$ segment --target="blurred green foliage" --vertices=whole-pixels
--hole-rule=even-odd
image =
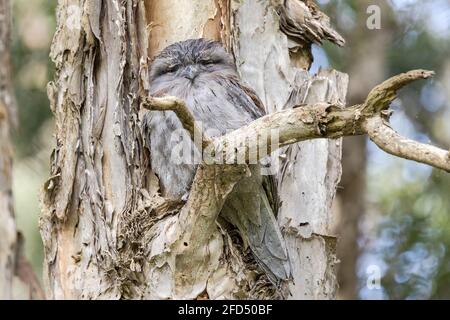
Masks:
[[[51,114],[45,88],[53,72],[53,65],[49,58],[49,51],[52,35],[56,27],[54,16],[54,11],[56,4],[56,0],[51,1],[45,0],[13,0],[13,66],[15,91],[18,103],[19,125],[14,135],[17,155],[21,157],[32,156],[39,148],[42,142],[37,139],[37,133],[43,124],[50,118]]]
[[[14,84],[18,107],[19,124],[13,133],[13,137],[15,145],[15,159],[13,177],[13,189],[18,227],[25,236],[25,252],[39,277],[42,273],[43,249],[38,229],[39,209],[39,191],[49,173],[49,158],[51,146],[53,142],[51,113],[46,93],[46,85],[53,72],[53,65],[49,58],[51,40],[56,27],[54,12],[57,0],[12,0],[13,10],[13,46],[12,51]]]

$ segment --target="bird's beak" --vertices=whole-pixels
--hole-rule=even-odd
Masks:
[[[189,65],[183,70],[181,76],[182,76],[190,80],[194,80],[197,76],[199,74],[199,70],[197,66],[193,65]]]

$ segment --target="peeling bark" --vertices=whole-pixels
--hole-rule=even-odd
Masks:
[[[45,255],[45,269],[44,274],[48,298],[94,299],[99,298],[119,298],[130,294],[129,285],[137,278],[135,265],[141,262],[138,253],[131,258],[126,254],[134,244],[134,238],[147,224],[140,221],[146,217],[145,205],[157,200],[147,198],[147,164],[141,137],[138,113],[140,91],[146,88],[147,48],[147,35],[144,5],[142,1],[80,1],[60,1],[57,8],[58,25],[51,51],[51,57],[56,66],[55,80],[48,85],[48,92],[56,122],[56,147],[52,155],[51,176],[45,185],[42,197],[41,233],[44,241]]]
[[[336,252],[337,237],[332,231],[337,221],[332,210],[332,206],[336,190],[341,174],[341,140],[331,140],[307,141],[286,150],[287,156],[280,179],[281,183],[280,193],[283,205],[279,217],[281,224],[286,231],[286,239],[294,267],[294,280],[292,286],[293,298],[300,299],[334,299],[337,287],[337,281],[335,273],[335,267],[337,263]],[[302,99],[304,103],[310,103],[328,101],[334,103],[344,103],[348,80],[346,75],[335,72],[323,72],[310,80],[310,89]]]

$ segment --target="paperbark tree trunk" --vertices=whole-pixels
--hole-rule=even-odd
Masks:
[[[11,79],[11,58],[10,54],[11,44],[11,9],[9,0],[0,0],[0,300],[5,299],[38,299],[43,297],[39,284],[29,264],[24,257],[22,253],[22,245],[23,241],[22,237],[18,232],[14,214],[13,204],[12,183],[12,160],[13,152],[10,138],[12,128],[16,123],[16,108]]]
[[[52,157],[51,176],[43,188],[41,230],[45,248],[45,277],[48,297],[59,299],[152,299],[287,298],[334,299],[336,292],[336,238],[332,231],[335,223],[331,208],[340,174],[341,140],[306,141],[279,152],[281,163],[278,175],[281,204],[278,220],[287,244],[293,271],[293,279],[281,294],[261,276],[261,272],[228,234],[215,224],[199,225],[194,212],[173,207],[158,194],[158,181],[149,168],[149,156],[141,132],[139,104],[148,86],[146,77],[151,57],[167,45],[179,40],[202,37],[219,40],[234,55],[241,77],[258,93],[269,113],[303,103],[328,102],[344,104],[348,77],[335,71],[323,71],[312,77],[307,70],[311,62],[310,42],[297,29],[311,22],[306,34],[313,38],[334,38],[334,34],[311,1],[207,0],[157,0],[97,1],[72,0],[60,1],[57,9],[58,23],[51,54],[56,66],[55,80],[47,87],[56,122],[56,147]],[[215,207],[220,203],[220,194],[229,192],[219,188],[196,205]],[[197,178],[218,174],[203,168]],[[286,23],[287,19],[295,19],[299,13],[298,26]],[[194,248],[188,247],[186,237]]]

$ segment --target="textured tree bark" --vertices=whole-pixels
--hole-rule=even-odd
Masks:
[[[279,221],[285,235],[294,270],[293,280],[289,284],[289,294],[279,292],[261,276],[261,271],[236,242],[215,223],[215,217],[206,217],[198,213],[206,208],[217,211],[235,181],[246,172],[243,167],[200,167],[195,180],[210,181],[202,185],[204,198],[193,198],[179,211],[178,204],[165,201],[158,195],[158,182],[149,169],[149,159],[140,130],[139,105],[147,86],[146,75],[150,57],[169,44],[182,39],[204,37],[220,40],[235,56],[239,71],[246,82],[256,90],[269,112],[290,108],[298,103],[331,102],[344,104],[347,77],[334,71],[322,72],[315,77],[294,66],[309,67],[310,43],[285,34],[280,28],[280,7],[284,3],[279,1],[235,0],[193,0],[185,1],[139,0],[94,2],[81,0],[59,1],[57,12],[58,20],[51,56],[56,65],[55,79],[47,88],[56,121],[56,147],[52,157],[52,171],[42,196],[41,231],[45,248],[45,275],[48,298],[96,299],[245,298],[334,298],[336,290],[335,263],[335,237],[332,232],[333,220],[331,205],[340,175],[340,141],[321,140],[301,143],[284,151],[279,181],[282,204]],[[310,8],[296,0],[304,13],[311,11],[305,22],[313,25],[308,30],[319,39],[333,36],[328,29],[321,29],[321,16],[315,7]]]
[[[148,166],[145,157],[138,118],[139,92],[145,85],[147,36],[143,1],[80,1],[59,1],[57,12],[58,25],[50,55],[56,66],[55,80],[48,85],[48,92],[56,123],[56,147],[52,155],[51,177],[45,185],[42,200],[41,232],[45,249],[44,277],[48,297],[54,299],[117,299],[123,297],[134,297],[136,285],[144,283],[139,267],[144,255],[137,241],[142,229],[151,222],[146,210],[157,199],[155,195],[148,192],[146,174]],[[124,253],[135,249],[134,255],[128,256]]]
[[[9,0],[0,0],[0,300],[5,299],[38,299],[43,297],[39,284],[30,266],[22,254],[22,236],[18,233],[15,219],[13,206],[12,187],[12,147],[10,139],[11,129],[16,123],[16,109],[15,102],[11,80],[11,59],[10,55],[11,43],[10,35],[11,27],[11,9]]]

